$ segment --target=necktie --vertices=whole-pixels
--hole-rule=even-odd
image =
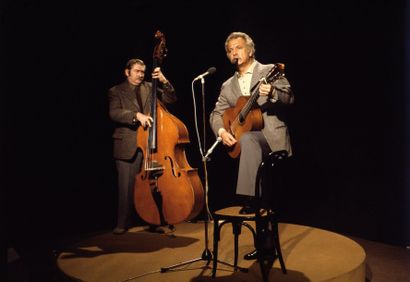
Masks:
[[[142,100],[141,98],[140,91],[140,87],[135,87],[135,92],[136,98],[139,108],[140,112],[143,112]]]

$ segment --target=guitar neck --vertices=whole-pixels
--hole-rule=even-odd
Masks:
[[[240,112],[239,114],[240,118],[240,121],[243,122],[244,118],[245,120],[247,116],[256,103],[260,95],[259,94],[259,90],[257,87],[256,91],[252,94],[247,102]],[[256,84],[259,85],[260,83]]]
[[[284,75],[283,72],[284,68],[284,64],[274,64],[274,65],[268,73],[264,78],[258,81],[258,83],[253,86],[250,91],[252,93],[250,98],[243,108],[240,113],[240,119],[242,123],[250,111],[255,105],[260,95],[259,91],[259,87],[261,83],[266,82],[264,83],[269,83],[274,81],[280,77],[278,76]]]

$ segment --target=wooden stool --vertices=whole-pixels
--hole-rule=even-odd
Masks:
[[[213,249],[214,258],[213,263],[213,268],[212,277],[215,278],[217,268],[218,256],[218,245],[220,238],[220,234],[221,228],[226,224],[231,222],[234,236],[234,270],[237,271],[239,266],[237,265],[238,259],[238,246],[239,236],[241,233],[241,229],[242,225],[248,228],[253,234],[254,242],[256,242],[256,233],[253,227],[245,221],[255,220],[255,214],[245,215],[239,214],[240,206],[232,206],[234,207],[229,207],[215,211],[213,215],[214,228]]]
[[[244,270],[238,267],[237,263],[238,259],[238,243],[242,226],[246,227],[252,232],[255,247],[257,251],[257,260],[260,265],[263,281],[268,281],[269,272],[275,259],[278,258],[280,263],[282,272],[285,274],[287,273],[281,250],[278,231],[278,223],[276,215],[272,207],[269,202],[263,201],[257,196],[256,207],[256,213],[250,214],[239,214],[240,206],[234,206],[225,208],[218,210],[213,213],[214,227],[214,237],[213,252],[214,256],[212,278],[215,278],[216,274],[218,258],[218,245],[220,238],[220,232],[222,227],[228,223],[232,224],[234,239],[234,270]],[[287,151],[271,152],[261,163],[258,170],[257,177],[255,185],[256,195],[265,194],[262,192],[269,188],[265,185],[269,183],[266,178],[271,175],[270,170],[277,170],[279,163],[287,157]],[[256,230],[250,225],[247,221],[255,221]]]

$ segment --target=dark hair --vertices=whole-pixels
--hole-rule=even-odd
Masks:
[[[142,66],[145,66],[145,63],[140,59],[135,58],[133,59],[128,60],[125,66],[125,69],[129,69],[129,70],[136,64],[138,64]]]

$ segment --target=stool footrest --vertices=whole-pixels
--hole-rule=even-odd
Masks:
[[[214,256],[212,277],[215,278],[218,262],[232,267],[236,270],[247,272],[249,269],[238,267],[237,263],[238,259],[238,238],[241,233],[241,226],[247,227],[252,233],[255,247],[258,252],[257,260],[261,267],[262,275],[266,278],[273,263],[277,259],[279,259],[281,267],[283,273],[286,273],[286,270],[280,247],[278,229],[278,222],[272,209],[261,209],[262,214],[239,214],[240,206],[233,206],[218,210],[213,213],[214,225]],[[220,234],[222,227],[228,223],[232,223],[233,233],[235,238],[234,243],[234,265],[218,261],[218,245],[220,238]],[[268,252],[264,247],[265,242],[271,243]],[[254,221],[256,226],[256,230],[246,221]],[[269,235],[269,239],[265,237]]]

